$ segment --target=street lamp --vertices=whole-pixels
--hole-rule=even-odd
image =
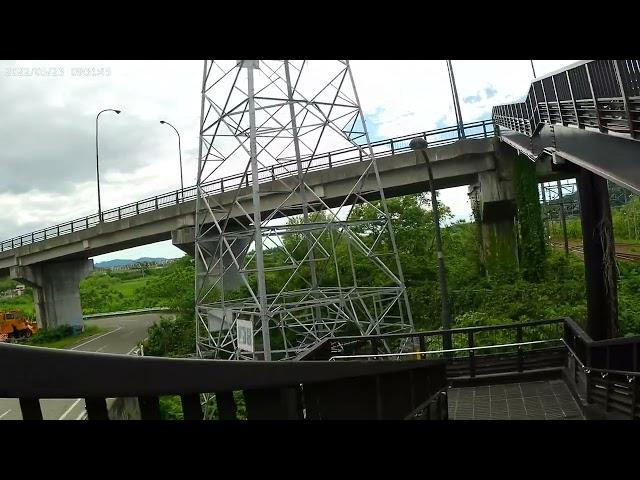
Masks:
[[[180,135],[176,128],[171,124],[170,123],[163,120],[159,122],[161,123],[159,124],[165,124],[169,126],[175,131],[178,136],[179,157],[180,165],[181,190],[181,194],[183,201],[184,199],[184,195],[183,174],[182,165],[181,154]]]
[[[462,116],[459,101],[454,75],[452,67],[451,60],[446,60],[449,75],[450,85],[452,91],[452,95],[454,104],[454,109],[458,126],[459,136],[461,139],[465,139],[465,135]]]
[[[441,301],[442,307],[441,314],[443,330],[451,330],[451,320],[446,275],[440,228],[438,206],[431,165],[426,151],[428,144],[426,140],[420,137],[416,137],[410,141],[409,147],[416,152],[416,157],[421,151],[426,163],[429,180],[429,188],[431,192],[431,197],[435,229],[435,235],[438,263],[439,283],[441,294]],[[443,335],[443,350],[449,350],[452,348],[451,336],[450,332]],[[450,353],[445,353],[446,358],[450,357]]]
[[[99,222],[102,222],[101,202],[100,195],[99,172],[99,164],[98,143],[98,119],[101,114],[108,111],[112,111],[116,113],[116,114],[120,114],[122,112],[119,110],[110,109],[106,109],[99,112],[96,117],[96,166],[97,178],[98,200],[98,206]]]

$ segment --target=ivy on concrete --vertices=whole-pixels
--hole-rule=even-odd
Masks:
[[[520,266],[524,280],[535,282],[542,281],[544,273],[544,261],[546,254],[544,227],[542,219],[535,163],[525,157],[517,156],[514,162],[514,186],[517,208],[519,236],[519,246]]]

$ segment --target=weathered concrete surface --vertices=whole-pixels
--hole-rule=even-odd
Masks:
[[[513,152],[499,145],[496,149],[495,164],[496,168],[492,171],[480,172],[476,183],[470,186],[469,191],[470,200],[479,218],[480,226],[481,259],[488,277],[512,274],[518,271],[518,258],[516,217],[516,207],[513,180],[514,169],[513,160]]]
[[[11,267],[10,274],[11,278],[26,282],[33,287],[35,311],[40,328],[54,328],[61,325],[69,325],[80,328],[84,325],[80,300],[79,282],[93,270],[93,260],[82,259],[62,262],[41,263],[32,265]]]
[[[207,276],[206,281],[210,283],[202,287],[207,289],[217,282],[219,277],[223,274],[222,285],[224,291],[232,291],[243,285],[242,276],[238,267],[242,268],[247,251],[249,246],[253,240],[254,230],[250,229],[237,231],[238,236],[234,238],[228,238],[233,256],[227,251],[223,257],[222,261],[211,266],[210,272],[212,275]],[[198,260],[200,260],[195,254],[195,227],[186,227],[172,232],[172,244]],[[212,235],[201,242],[201,246],[209,251],[218,251],[218,235]],[[217,286],[221,286],[218,282]]]

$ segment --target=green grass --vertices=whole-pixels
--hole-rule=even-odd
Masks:
[[[149,277],[145,277],[143,278],[138,278],[130,280],[126,280],[118,282],[113,285],[113,289],[121,293],[128,298],[134,298],[136,290],[144,286],[148,281]]]
[[[43,331],[37,334],[24,343],[31,345],[41,347],[62,349],[70,347],[90,337],[106,331],[107,329],[92,325],[85,325],[85,328],[83,332],[77,335],[70,336],[66,336],[62,338],[53,339],[49,340],[47,334]]]
[[[0,299],[0,310],[18,309],[31,318],[35,315],[35,312],[33,303],[33,299],[31,295],[24,295],[19,297],[5,298]]]

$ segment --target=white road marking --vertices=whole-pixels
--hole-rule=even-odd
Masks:
[[[122,329],[124,326],[119,326],[113,330],[100,335],[93,338],[83,343],[69,349],[70,350],[74,350],[90,343],[98,339]],[[78,398],[63,414],[58,420],[63,420],[77,405],[82,399]],[[85,408],[75,420],[82,420],[86,415],[86,410]],[[0,416],[0,420],[4,416],[12,410],[9,410]],[[128,351],[127,355],[131,353],[137,346]],[[107,346],[103,346],[96,352],[99,352]]]
[[[8,410],[1,415],[0,414],[0,419],[1,419],[13,410],[10,409]]]
[[[89,343],[94,341],[107,335],[114,333],[123,328],[122,326],[119,327],[113,330],[100,335],[89,340],[83,343],[69,349],[70,350],[74,350],[88,344]]]
[[[80,398],[78,398],[62,415],[58,420],[63,420],[78,404],[82,399]]]
[[[87,344],[93,341],[115,332],[123,328],[121,325],[120,327],[93,338],[85,342],[74,347],[68,350],[74,350]],[[82,399],[78,398],[69,408],[68,410],[63,413],[59,420],[63,420],[77,405]],[[97,351],[101,350],[106,347],[102,347]]]
[[[102,351],[106,346],[106,345],[103,346],[99,348],[99,349],[95,351],[97,353]]]

